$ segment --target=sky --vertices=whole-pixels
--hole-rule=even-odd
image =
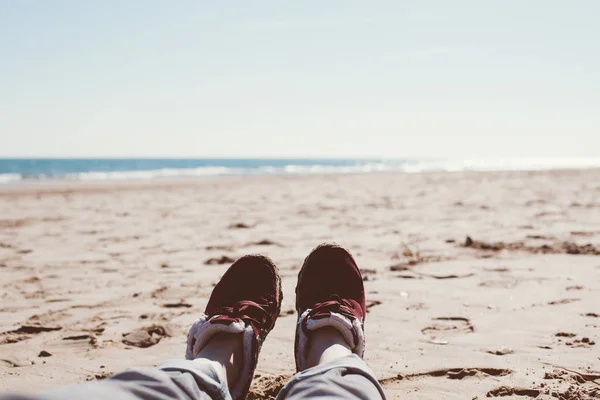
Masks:
[[[201,0],[112,0],[94,1],[0,0],[0,157],[365,157],[408,158],[513,157],[591,157],[600,155],[600,0],[432,0],[412,1],[390,0],[217,1]]]

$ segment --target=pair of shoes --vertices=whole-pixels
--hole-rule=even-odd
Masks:
[[[215,334],[222,332],[243,334],[243,363],[238,384],[230,388],[233,399],[244,399],[247,395],[256,366],[261,346],[268,334],[273,328],[280,311],[283,296],[277,266],[268,258],[261,255],[249,255],[239,259],[230,267],[213,290],[204,314],[193,324],[189,331],[186,358],[192,360]],[[350,253],[342,247],[331,244],[321,244],[305,260],[299,275],[296,290],[296,306],[298,317],[295,340],[295,359],[298,372],[306,369],[306,351],[311,332],[324,327],[332,327],[339,331],[354,354],[362,357],[365,349],[364,324],[366,311],[364,287],[359,268]]]

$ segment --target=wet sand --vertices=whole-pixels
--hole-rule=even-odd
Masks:
[[[320,242],[334,241],[351,249],[363,271],[368,303],[366,359],[392,399],[481,399],[486,397],[590,399],[600,397],[600,170],[583,171],[332,175],[295,177],[215,178],[146,182],[33,184],[0,188],[0,391],[38,391],[70,383],[104,378],[129,367],[157,365],[164,360],[183,357],[186,329],[202,311],[213,287],[232,260],[246,253],[266,253],[278,264],[283,277],[284,299],[281,317],[263,347],[251,398],[272,396],[294,371],[293,348],[295,322],[294,290],[297,273],[305,256]]]

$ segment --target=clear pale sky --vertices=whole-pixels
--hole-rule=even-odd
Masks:
[[[600,0],[439,0],[435,1],[365,0],[291,1],[108,0],[97,1],[0,0],[0,156],[84,156],[337,157],[447,157],[598,156],[600,147]]]

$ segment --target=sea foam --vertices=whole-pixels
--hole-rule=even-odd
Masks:
[[[64,173],[39,173],[35,174],[17,173],[0,173],[0,184],[7,184],[25,181],[64,180],[76,181],[135,180],[148,180],[173,177],[232,176],[281,175],[311,175],[386,172],[398,172],[413,173],[439,171],[453,172],[468,171],[539,171],[544,170],[600,168],[600,158],[501,158],[446,160],[402,160],[354,161],[342,160],[337,164],[335,159],[311,163],[304,159],[300,164],[297,159],[287,163],[283,160],[254,160],[252,167],[212,166],[203,166],[192,168],[166,168],[131,170],[91,171]],[[231,165],[236,160],[226,160]],[[212,161],[218,164],[218,159]],[[11,160],[0,160],[6,162]]]

